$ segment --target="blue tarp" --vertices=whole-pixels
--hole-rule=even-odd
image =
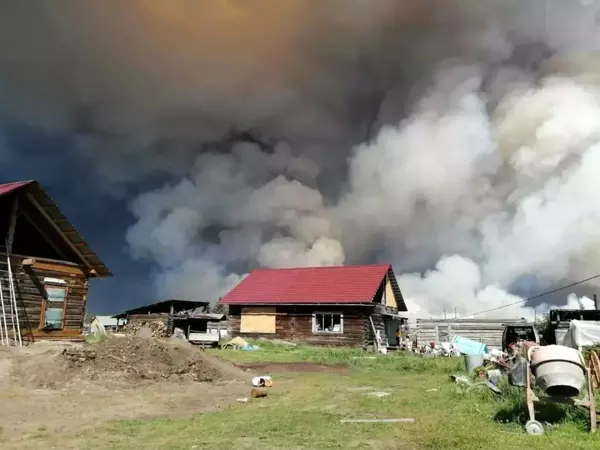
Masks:
[[[454,336],[452,342],[455,347],[461,354],[466,355],[482,355],[488,353],[488,346],[480,342],[474,341],[470,339],[458,336]]]

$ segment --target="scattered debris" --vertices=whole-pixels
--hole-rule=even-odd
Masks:
[[[255,350],[259,349],[259,347],[250,345],[246,340],[240,337],[235,337],[223,345],[222,348],[230,348],[238,350]]]
[[[435,344],[437,343],[433,341],[428,344],[422,347],[416,351],[417,353],[427,357],[456,357],[461,355],[458,349],[452,343],[448,342],[443,342],[439,345]]]
[[[392,394],[390,392],[378,391],[375,392],[370,392],[365,395],[368,395],[373,396],[378,398],[385,397],[390,395]]]
[[[465,375],[450,375],[451,380],[458,384],[469,386],[471,386],[473,383],[470,378]]]
[[[90,333],[94,335],[99,335],[106,336],[107,334],[106,330],[104,326],[96,316],[90,325]]]
[[[495,386],[502,377],[502,372],[498,369],[491,369],[493,370],[488,370],[486,373],[487,378],[491,381]]]
[[[272,379],[270,376],[258,376],[253,378],[251,382],[254,387],[272,387],[273,384]]]
[[[344,419],[340,420],[340,423],[415,423],[417,419],[411,418],[393,418],[391,419]]]
[[[244,347],[239,348],[241,349],[239,350],[246,351],[253,351],[261,349],[259,348],[261,347],[250,345],[248,345]]]
[[[171,339],[177,339],[187,341],[186,335],[184,331],[182,329],[178,328],[174,328],[173,334],[171,337]]]
[[[258,340],[270,342],[274,344],[281,345],[283,345],[292,347],[296,347],[298,344],[296,343],[283,340],[279,339],[270,339],[262,337]]]
[[[240,398],[236,399],[237,402],[242,403],[246,403],[248,402],[248,398],[247,397],[245,398]]]
[[[434,388],[426,390],[426,392],[436,392],[440,390],[437,388]]]
[[[253,398],[260,398],[267,397],[268,394],[266,389],[257,388],[253,388],[250,393],[250,396]]]

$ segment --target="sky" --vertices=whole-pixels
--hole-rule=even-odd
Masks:
[[[412,315],[437,316],[455,308],[460,315],[519,302],[501,313],[512,316],[535,316],[537,307],[586,304],[600,287],[598,280],[530,303],[525,297],[596,275],[600,269],[600,176],[600,1],[552,0],[377,0],[245,0],[127,0],[41,2],[0,0],[0,177],[4,180],[38,179],[116,276],[93,282],[89,310],[106,314],[155,299],[190,298],[214,302],[254,269],[392,262]]]
[[[88,312],[95,314],[112,314],[135,305],[149,303],[156,300],[151,281],[151,265],[133,258],[125,239],[126,230],[135,221],[128,207],[128,198],[118,197],[109,194],[93,181],[95,175],[88,165],[72,155],[68,148],[70,144],[68,137],[49,136],[31,127],[17,126],[10,127],[4,124],[3,129],[6,143],[11,149],[11,158],[0,163],[0,182],[35,179],[40,182],[42,186],[55,201],[61,210],[81,234],[83,238],[113,272],[113,277],[91,280],[88,301]]]

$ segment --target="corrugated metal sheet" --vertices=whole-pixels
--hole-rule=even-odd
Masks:
[[[395,279],[391,266],[387,264],[373,265],[272,269],[259,269],[252,272],[233,289],[220,300],[222,304],[328,304],[367,304],[372,302],[386,275],[393,279],[392,287],[397,298],[398,309],[406,310],[405,304]]]
[[[518,323],[522,324],[527,322],[511,319],[435,319],[417,319],[417,345],[425,345],[431,341],[442,342],[450,340],[454,335],[458,335],[470,339],[486,344],[489,348],[501,348],[503,332],[505,325]]]
[[[113,318],[110,316],[96,316],[93,318],[97,320],[105,327],[114,327],[118,326],[119,322],[118,319]]]
[[[17,189],[27,185],[34,182],[33,180],[28,180],[26,181],[12,182],[10,183],[0,184],[0,195],[3,195],[11,192]]]
[[[95,270],[98,276],[105,277],[113,276],[108,268],[92,250],[83,239],[80,234],[61,212],[56,204],[43,189],[37,181],[33,180],[29,180],[3,184],[0,184],[0,195],[4,195],[18,190],[22,190],[31,195],[30,202],[38,204],[51,221],[58,227],[67,240],[77,251],[80,254],[84,264]]]

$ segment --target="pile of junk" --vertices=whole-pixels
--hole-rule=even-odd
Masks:
[[[536,404],[547,403],[562,403],[585,409],[589,414],[590,432],[595,432],[597,427],[595,395],[594,391],[600,387],[600,362],[599,358],[600,340],[600,322],[581,322],[573,320],[561,344],[541,345],[535,332],[533,340],[518,339],[511,341],[511,333],[505,330],[502,350],[489,350],[482,343],[455,336],[451,344],[464,356],[466,372],[476,379],[482,379],[478,384],[487,384],[494,392],[501,393],[496,385],[501,378],[507,377],[510,385],[525,388],[527,409],[529,419],[524,427],[528,434],[537,435],[544,433],[544,427],[536,418]],[[456,382],[473,383],[465,377],[456,375],[452,377]]]

